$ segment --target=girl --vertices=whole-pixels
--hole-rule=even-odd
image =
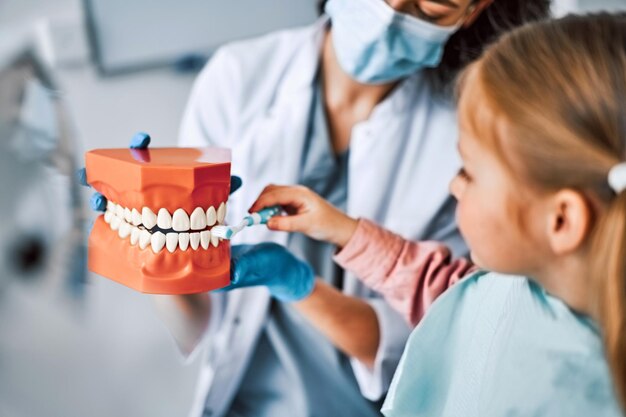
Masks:
[[[352,271],[389,300],[414,323],[431,300],[422,298],[434,281],[444,288],[461,277],[467,276],[438,300],[411,336],[382,411],[388,416],[495,416],[550,415],[611,416],[620,415],[615,397],[626,403],[626,97],[626,16],[605,14],[585,17],[570,16],[560,20],[529,25],[501,39],[462,75],[460,86],[460,131],[459,150],[465,166],[451,182],[451,192],[458,201],[457,216],[459,227],[471,250],[471,260],[481,271],[477,271],[467,260],[451,261],[447,249],[435,243],[411,243],[364,220],[352,220],[304,188],[269,186],[250,210],[276,204],[285,206],[290,216],[275,218],[267,225],[273,230],[300,231],[314,238],[332,241],[343,249],[334,257],[339,264]],[[606,360],[613,375],[613,389]]]

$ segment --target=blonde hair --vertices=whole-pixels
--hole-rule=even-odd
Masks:
[[[496,152],[515,174],[534,187],[544,190],[573,189],[579,191],[603,209],[594,211],[595,219],[590,241],[597,308],[602,324],[606,353],[612,371],[616,392],[622,404],[626,407],[626,191],[617,194],[608,186],[608,173],[613,166],[626,160],[626,15],[604,14],[568,17],[562,19],[530,24],[503,37],[463,74],[459,85],[462,93],[460,108],[461,118],[476,137]]]

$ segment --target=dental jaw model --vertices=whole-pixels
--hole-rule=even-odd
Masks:
[[[230,279],[230,244],[210,234],[213,227],[224,223],[230,186],[230,150],[216,148],[153,148],[144,150],[132,149],[103,149],[86,152],[87,182],[108,199],[106,212],[97,218],[89,238],[88,268],[92,271],[142,292],[160,294],[182,294],[204,292],[229,285]]]

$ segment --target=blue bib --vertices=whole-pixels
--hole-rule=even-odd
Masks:
[[[448,416],[455,417],[578,416],[583,417],[621,416],[613,390],[607,363],[604,358],[601,338],[592,322],[569,309],[564,303],[548,294],[528,279],[488,273],[478,273],[456,284],[435,303],[410,338],[382,410],[386,417]]]

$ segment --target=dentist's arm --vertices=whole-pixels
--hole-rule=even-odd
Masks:
[[[232,245],[232,260],[231,285],[221,291],[261,285],[267,287],[273,297],[285,302],[294,302],[294,306],[320,331],[334,344],[349,356],[355,358],[368,366],[373,366],[379,344],[379,327],[376,312],[367,302],[346,295],[315,277],[312,268],[305,262],[297,258],[282,246],[274,243],[263,243],[255,245]]]
[[[348,356],[356,359],[369,368],[373,367],[375,362],[380,343],[380,328],[377,315],[373,307],[368,303],[358,298],[346,295],[332,286],[318,279],[310,296],[296,303],[295,307],[322,333],[339,349]]]
[[[295,304],[296,308],[339,349],[349,356],[356,359],[368,367],[373,367],[380,344],[380,327],[376,312],[370,304],[359,298],[348,296],[322,280],[317,279],[310,295]],[[289,215],[273,217],[267,225],[270,229],[303,233],[315,239],[329,242],[341,248],[349,240],[357,226],[357,220],[351,218],[305,187],[299,186],[285,186],[269,185],[263,191],[250,209],[251,213],[271,205],[281,205]]]

